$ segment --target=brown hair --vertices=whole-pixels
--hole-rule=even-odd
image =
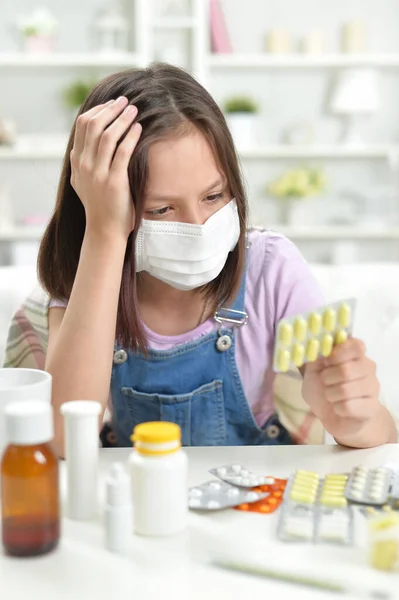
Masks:
[[[226,178],[229,191],[236,200],[240,223],[240,237],[236,248],[231,252],[220,275],[204,288],[205,295],[212,301],[214,307],[231,303],[239,288],[245,261],[245,237],[247,210],[246,199],[237,156],[231,136],[222,113],[216,103],[206,90],[186,71],[170,65],[158,63],[143,69],[133,69],[110,75],[97,84],[90,93],[80,109],[79,114],[119,96],[125,96],[138,110],[137,120],[142,126],[142,135],[129,163],[128,172],[129,182],[136,213],[135,228],[128,240],[125,256],[119,300],[116,334],[116,340],[126,347],[146,349],[146,340],[137,309],[137,287],[135,265],[135,236],[142,219],[148,166],[148,150],[151,143],[163,137],[181,132],[187,125],[195,127],[205,136],[213,151],[218,165]],[[86,222],[84,207],[70,182],[71,176],[70,152],[73,146],[76,121],[70,135],[63,163],[54,212],[41,242],[38,260],[38,274],[40,282],[51,297],[57,299],[69,298],[77,271]]]

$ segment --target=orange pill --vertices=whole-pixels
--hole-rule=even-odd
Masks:
[[[267,505],[263,505],[259,507],[260,512],[265,513],[269,513],[271,511],[271,507]]]
[[[271,505],[276,505],[278,501],[278,499],[273,497],[271,497],[268,499],[268,503]]]
[[[277,498],[281,498],[282,494],[283,494],[282,491],[277,491],[272,493],[273,497]]]
[[[245,510],[245,511],[249,509],[249,505],[247,504],[244,504],[240,505],[241,510]]]

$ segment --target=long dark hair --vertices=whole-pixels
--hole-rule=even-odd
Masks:
[[[138,314],[137,287],[135,264],[135,236],[142,219],[148,171],[148,152],[150,144],[163,137],[183,131],[188,126],[196,128],[204,135],[212,149],[218,166],[226,177],[229,191],[236,200],[240,222],[240,239],[235,249],[229,255],[224,268],[218,277],[204,288],[204,292],[215,307],[222,304],[227,305],[233,300],[238,290],[245,263],[245,240],[247,205],[237,154],[223,115],[217,104],[206,90],[186,71],[168,64],[156,63],[144,69],[132,69],[110,75],[97,84],[92,90],[80,109],[79,115],[98,105],[123,95],[139,110],[137,119],[142,125],[141,138],[131,158],[128,169],[129,182],[136,213],[135,229],[129,237],[126,249],[119,300],[116,333],[116,340],[126,347],[146,348],[145,334]],[[70,181],[71,175],[70,153],[73,148],[76,121],[70,135],[63,163],[54,212],[42,239],[38,259],[38,276],[42,285],[53,299],[69,299],[77,270],[86,225],[85,210]]]

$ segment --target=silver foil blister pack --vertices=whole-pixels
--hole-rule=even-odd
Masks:
[[[188,498],[188,505],[190,509],[207,511],[220,510],[225,508],[234,507],[246,503],[252,503],[260,500],[268,496],[268,493],[264,493],[243,489],[220,480],[211,480],[202,484],[189,489]]]
[[[251,488],[263,485],[271,485],[275,483],[275,479],[272,477],[268,477],[260,476],[250,471],[240,464],[233,464],[229,465],[225,465],[210,469],[209,472],[217,477],[221,480],[239,487],[246,488]]]
[[[392,471],[385,467],[379,467],[371,469],[362,466],[358,466],[351,470],[345,491],[345,497],[350,501],[358,504],[373,505],[377,506],[385,504],[388,500],[392,481]]]

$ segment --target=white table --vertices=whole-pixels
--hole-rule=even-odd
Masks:
[[[184,534],[168,539],[147,539],[132,535],[131,549],[125,558],[108,553],[104,548],[101,519],[88,523],[77,523],[64,518],[62,541],[59,550],[46,556],[33,559],[12,559],[0,554],[0,600],[58,600],[131,599],[150,600],[154,598],[201,599],[217,598],[222,600],[252,598],[290,598],[311,600],[337,597],[331,594],[220,570],[209,565],[209,556],[219,548],[232,548],[250,558],[262,559],[266,565],[280,555],[288,568],[304,565],[315,574],[339,572],[344,577],[358,578],[365,584],[389,587],[395,598],[399,597],[399,576],[380,573],[368,568],[363,534],[365,518],[359,514],[356,519],[358,538],[355,547],[345,548],[324,545],[284,544],[276,540],[275,532],[278,513],[271,515],[250,514],[232,509],[206,516],[190,513],[190,526]],[[336,446],[189,448],[189,485],[199,484],[209,478],[208,469],[226,463],[239,462],[261,474],[284,477],[297,468],[316,470],[320,473],[348,471],[357,464],[375,466],[387,463],[399,462],[399,445],[387,445],[371,450],[349,450]],[[115,461],[125,462],[130,451],[126,449],[101,450],[101,484],[111,463]]]

